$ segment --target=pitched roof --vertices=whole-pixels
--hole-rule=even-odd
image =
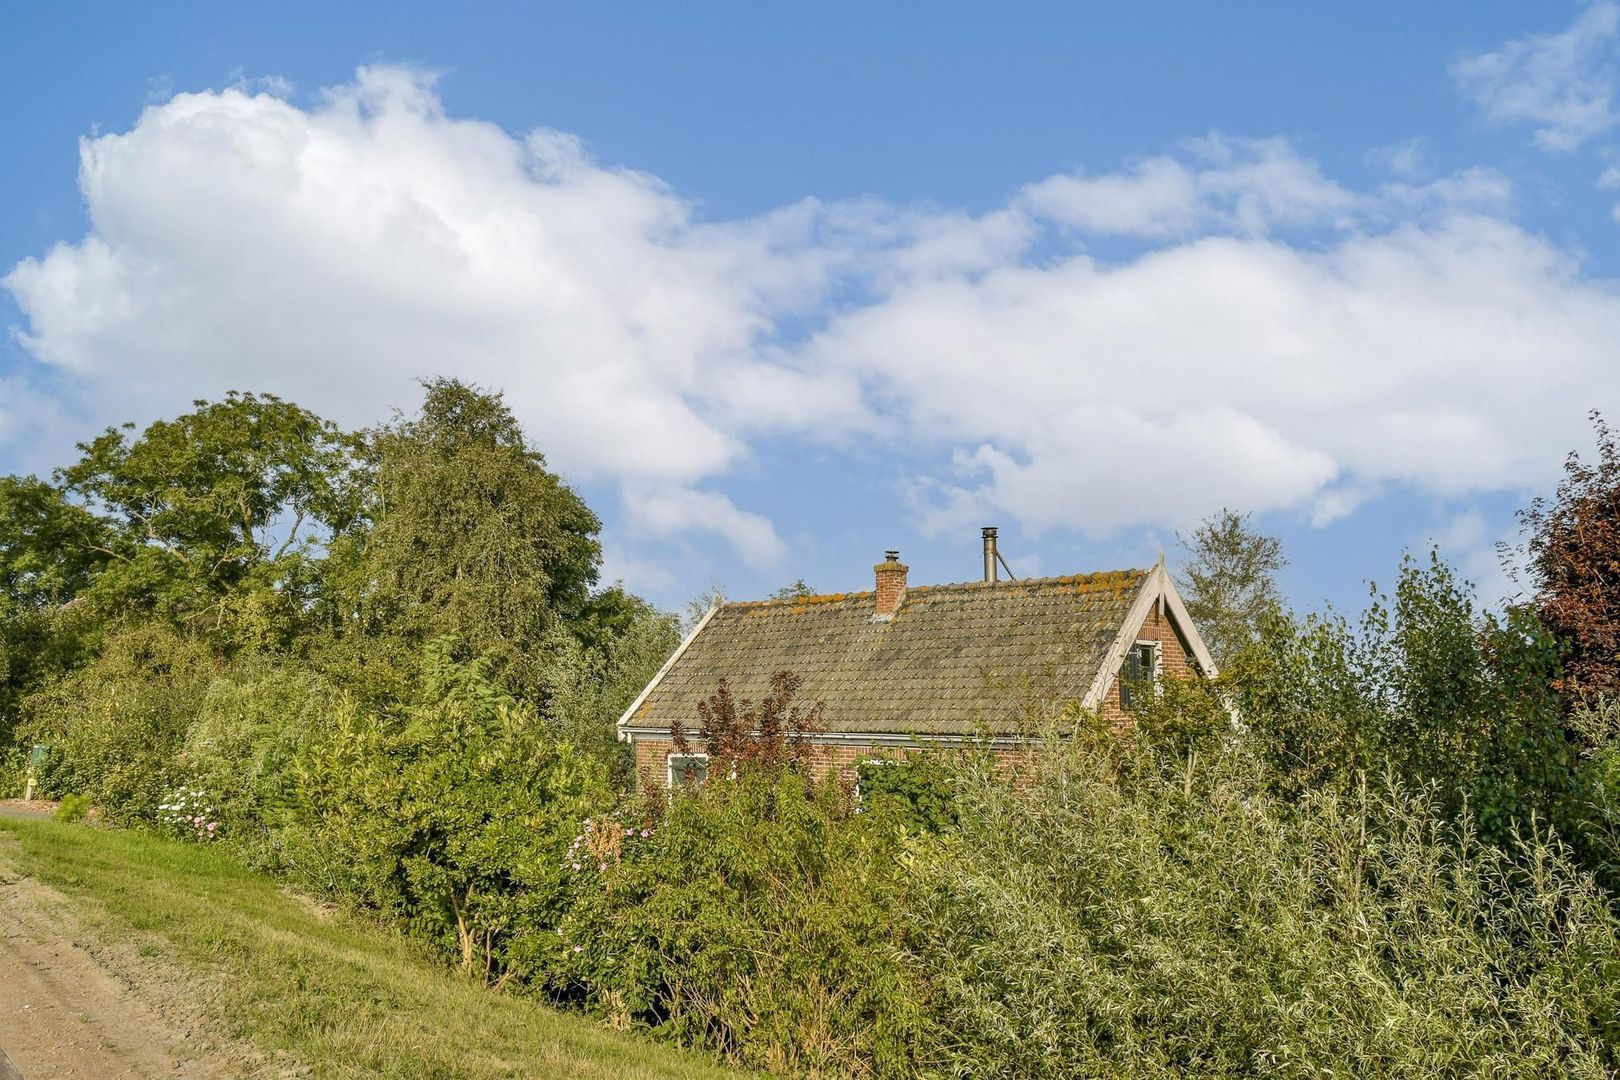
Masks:
[[[665,727],[675,718],[695,728],[698,703],[712,694],[723,677],[739,699],[762,699],[772,674],[786,670],[803,678],[798,700],[825,703],[825,726],[832,732],[921,734],[1012,733],[1038,708],[1086,697],[1152,571],[1124,570],[1073,576],[1005,582],[910,587],[893,619],[874,620],[875,595],[869,592],[725,604],[715,610],[621,722],[628,727]]]

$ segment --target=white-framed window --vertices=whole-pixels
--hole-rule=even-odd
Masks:
[[[1136,695],[1150,693],[1160,674],[1160,652],[1159,643],[1155,641],[1137,641],[1128,650],[1121,667],[1119,679],[1120,691],[1120,704],[1123,709],[1130,709],[1135,702]]]
[[[708,777],[709,757],[708,753],[670,753],[667,758],[667,788],[672,792],[679,786],[695,786],[701,784]]]

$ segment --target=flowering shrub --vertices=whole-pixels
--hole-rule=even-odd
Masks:
[[[655,831],[650,825],[625,825],[623,811],[615,811],[610,814],[584,820],[581,831],[571,841],[563,862],[564,868],[576,873],[587,872],[593,868],[605,874],[611,866],[617,866],[624,855],[626,846],[650,839]]]
[[[220,827],[216,808],[201,789],[184,787],[172,793],[157,809],[157,822],[166,830],[182,838],[203,841],[218,840]]]

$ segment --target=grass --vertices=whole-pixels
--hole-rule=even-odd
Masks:
[[[132,936],[142,952],[155,952],[218,988],[204,1010],[219,1035],[249,1043],[268,1055],[292,1055],[316,1076],[465,1077],[534,1076],[625,1078],[736,1076],[702,1059],[468,982],[417,955],[405,940],[346,916],[326,913],[215,849],[144,834],[57,823],[0,818],[0,829],[19,843],[7,853],[19,871],[64,892],[95,923],[113,935]]]

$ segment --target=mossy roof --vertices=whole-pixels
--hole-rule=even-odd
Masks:
[[[910,587],[892,619],[876,620],[873,591],[721,605],[625,723],[632,727],[666,728],[673,718],[695,729],[698,703],[713,693],[723,677],[738,698],[761,699],[774,672],[791,671],[803,678],[799,701],[824,703],[827,731],[899,734],[1010,734],[1025,729],[1030,718],[1055,704],[1082,699],[1096,677],[1150,571],[1135,569],[1023,581]]]

